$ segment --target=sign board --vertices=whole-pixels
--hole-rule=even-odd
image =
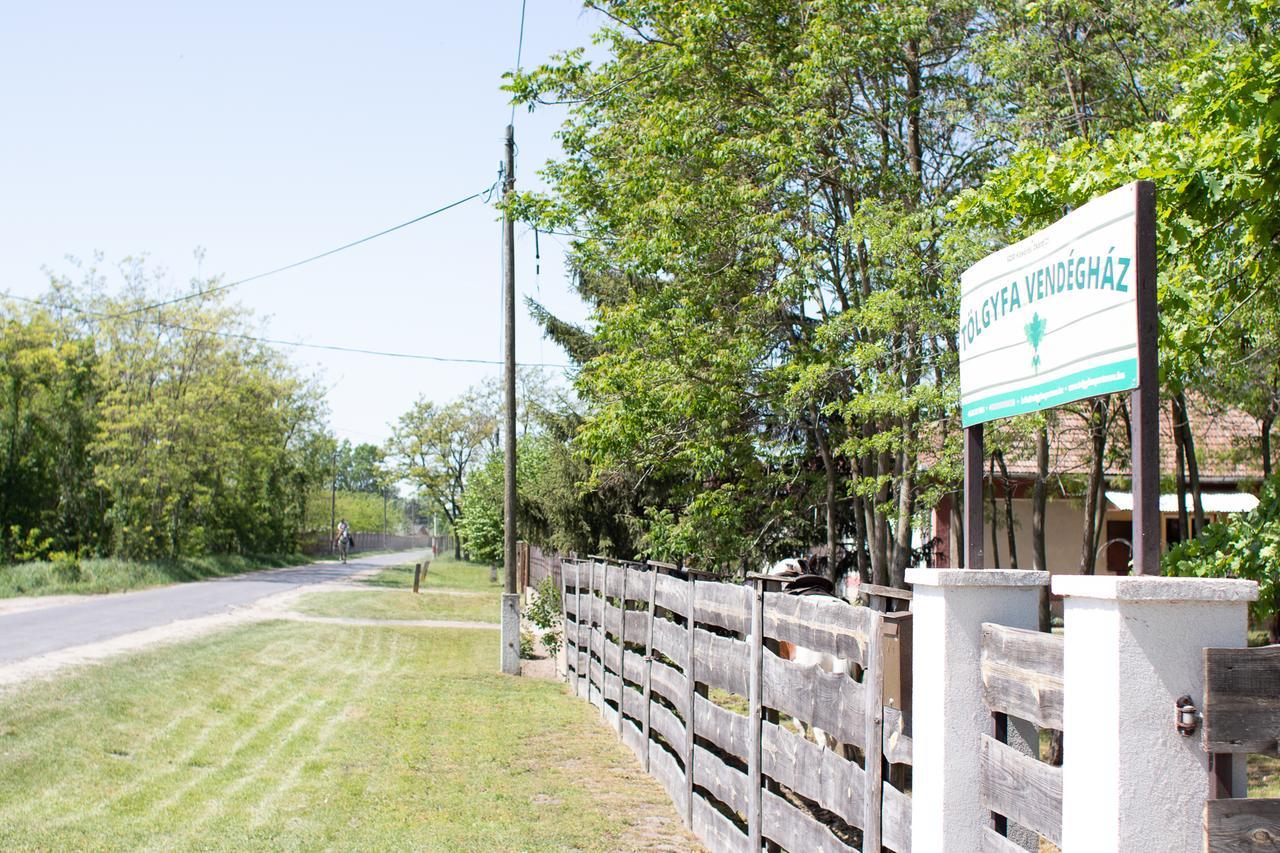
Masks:
[[[959,349],[962,423],[966,427],[1108,393],[1130,390],[1138,387],[1137,246],[1137,193],[1131,184],[1093,200],[1043,230],[974,264],[961,278]]]

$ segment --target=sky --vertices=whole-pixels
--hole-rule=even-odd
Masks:
[[[389,228],[493,185],[511,111],[500,77],[515,66],[522,0],[313,2],[68,2],[6,3],[0,34],[0,289],[31,298],[46,291],[50,273],[80,277],[68,256],[99,263],[112,274],[123,257],[147,255],[149,269],[163,270],[170,287],[185,289],[194,276],[237,280],[299,260]],[[328,258],[235,288],[234,299],[259,318],[264,337],[456,358],[501,360],[501,224],[494,209],[477,200]],[[443,402],[501,371],[501,366],[438,363],[288,348],[291,361],[323,381],[335,433],[354,442],[382,442],[393,422],[421,396]],[[517,361],[565,365],[566,357],[529,318],[522,297],[532,296],[566,319],[583,320],[587,310],[569,290],[560,238],[540,235],[540,274],[536,274],[533,231],[517,225]],[[521,63],[528,68],[565,49],[587,45],[600,20],[574,0],[528,0]],[[559,150],[553,135],[565,116],[561,107],[516,111],[517,185],[523,190],[541,186],[535,172]]]

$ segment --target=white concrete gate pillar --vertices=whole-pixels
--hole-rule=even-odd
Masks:
[[[980,668],[981,624],[986,621],[1019,628],[1037,628],[1040,589],[1049,582],[1048,572],[1000,570],[908,569],[906,580],[913,585],[913,732],[912,849],[918,851],[968,853],[981,849],[982,812],[979,762],[981,734],[992,732],[991,718],[983,699]]]
[[[1257,585],[1253,581],[1142,576],[1056,576],[1051,590],[1064,596],[1064,687],[1063,848],[1065,853],[1148,850],[1175,853],[1203,850],[1202,812],[1208,788],[1208,763],[1199,736],[1184,737],[1175,730],[1175,703],[1184,693],[1203,709],[1203,647],[1242,647],[1247,640],[1247,602],[1257,599]]]

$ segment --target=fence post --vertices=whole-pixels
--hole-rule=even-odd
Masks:
[[[914,585],[913,609],[913,772],[911,849],[918,851],[966,853],[983,848],[983,829],[990,824],[981,801],[980,756],[982,736],[991,732],[991,718],[984,701],[980,667],[981,623],[988,622],[1029,629],[1037,628],[1040,589],[1049,581],[1048,573],[1034,571],[931,569],[907,569],[906,581]]]
[[[685,722],[684,764],[686,797],[686,824],[692,828],[693,824],[693,763],[694,759],[696,682],[696,639],[695,634],[696,612],[696,577],[690,572],[686,572],[687,581],[686,646],[686,692],[687,712]]]
[[[617,698],[617,732],[620,738],[623,730],[625,675],[625,635],[626,613],[626,598],[628,567],[624,564],[619,566],[622,577],[620,586],[619,609],[620,613],[617,640],[619,655],[619,662]]]
[[[595,647],[594,637],[595,627],[595,609],[596,561],[592,558],[590,566],[589,578],[588,615],[586,666],[587,683],[586,688],[586,697],[589,703],[593,703],[591,692],[594,684],[593,678],[591,657]]]
[[[601,561],[600,583],[596,596],[599,614],[597,620],[599,638],[598,651],[600,678],[598,688],[600,713],[602,719],[606,719],[605,687],[607,682],[607,676],[605,646],[607,639],[606,635],[605,612],[606,598],[608,587],[609,566],[607,562]]]
[[[567,684],[568,681],[568,662],[569,658],[568,643],[567,598],[567,579],[562,571],[558,588],[561,593],[561,617],[562,637],[561,648],[563,668],[561,674]]]
[[[883,614],[873,610],[871,627],[867,639],[867,665],[863,677],[864,719],[864,828],[862,850],[881,851],[883,779],[883,705],[884,659],[881,653],[883,625]]]
[[[650,733],[651,715],[650,710],[651,696],[655,603],[657,568],[649,566],[648,608],[645,647],[645,666],[643,692],[644,699],[642,724],[644,743],[643,763],[646,773],[650,771]]]
[[[416,563],[414,568],[413,587],[413,593],[418,595],[419,591],[422,565],[421,563]]]
[[[1200,737],[1184,737],[1175,732],[1175,702],[1185,693],[1199,709],[1204,707],[1203,654],[1204,647],[1244,647],[1247,639],[1247,607],[1259,595],[1255,582],[1229,579],[1171,578],[1146,575],[1125,577],[1055,576],[1052,591],[1064,596],[1064,723],[1066,758],[1063,769],[1063,850],[1205,850],[1202,820],[1210,771]],[[1242,771],[1235,782],[1243,790]]]
[[[748,761],[748,818],[749,850],[760,850],[762,845],[762,693],[764,582],[760,578],[752,581],[753,593],[751,602],[750,651],[750,662],[748,690],[749,712]],[[864,849],[880,849],[869,847],[864,845]]]

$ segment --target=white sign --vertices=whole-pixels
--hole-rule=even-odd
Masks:
[[[962,422],[965,426],[1056,406],[1069,402],[1137,387],[1136,234],[1137,186],[1132,184],[1095,199],[1035,235],[987,257],[966,271],[961,279],[959,348]]]

